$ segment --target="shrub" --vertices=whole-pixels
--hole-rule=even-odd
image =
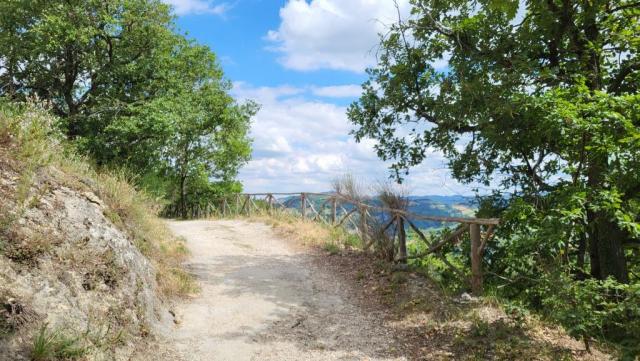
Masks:
[[[612,341],[622,346],[623,359],[633,360],[640,352],[640,284],[621,284],[610,278],[603,280],[590,279],[582,281],[574,281],[560,274],[556,274],[555,277],[545,277],[535,291],[542,300],[545,315],[554,321],[562,324],[572,336],[583,339],[588,349],[590,339],[597,338]]]

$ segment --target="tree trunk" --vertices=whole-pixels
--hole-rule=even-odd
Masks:
[[[578,241],[577,260],[577,276],[576,276],[578,280],[584,280],[585,278],[584,268],[585,264],[585,257],[587,246],[586,234],[581,234]]]
[[[480,250],[482,239],[480,224],[471,224],[470,228],[471,248],[470,252],[471,268],[472,273],[471,278],[471,285],[472,293],[476,296],[481,296],[483,292],[483,284],[482,261],[482,256]]]
[[[628,283],[628,273],[623,245],[625,238],[625,233],[605,211],[599,210],[588,210],[587,214],[588,222],[591,263],[591,274],[598,279],[604,279],[611,276],[620,282]],[[603,53],[594,48],[592,44],[601,44],[601,37],[597,14],[597,4],[588,3],[585,9],[583,31],[588,42],[580,41],[576,42],[582,52],[586,52],[588,61],[582,63],[583,74],[587,74],[587,85],[592,92],[602,90],[603,84],[603,73],[601,68]],[[587,184],[592,192],[601,189],[607,189],[605,176],[608,166],[607,155],[600,150],[590,156],[587,172]],[[589,198],[587,204],[589,207]]]
[[[589,246],[591,265],[591,275],[596,278],[600,279],[604,279],[611,276],[620,282],[628,283],[628,273],[623,246],[623,242],[627,236],[611,218],[606,212],[599,210],[588,210],[587,213],[589,236]],[[606,165],[606,155],[600,154],[594,156],[589,165],[587,183],[592,192],[597,189],[601,189],[605,181],[603,175]]]
[[[399,248],[398,249],[398,261],[401,263],[406,264],[407,260],[406,236],[404,220],[402,217],[398,217],[397,220]]]
[[[604,279],[610,276],[614,277],[618,281],[624,283],[629,283],[627,264],[624,253],[623,244],[626,235],[624,231],[620,229],[618,225],[612,221],[605,215],[601,215],[595,219],[595,225],[598,241],[598,251],[600,279]]]
[[[181,217],[183,218],[187,218],[186,200],[185,191],[185,184],[186,178],[185,176],[181,176],[180,181],[180,201],[179,199]]]

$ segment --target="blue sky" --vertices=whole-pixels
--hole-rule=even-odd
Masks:
[[[373,150],[374,142],[369,139],[357,144],[348,134],[352,127],[345,114],[346,107],[359,96],[361,82],[366,80],[365,68],[374,64],[379,33],[398,16],[392,0],[230,0],[226,1],[192,0],[162,0],[173,5],[180,30],[200,43],[208,45],[217,54],[226,75],[234,84],[233,94],[239,99],[253,99],[263,106],[251,125],[254,148],[252,160],[240,171],[240,178],[248,192],[325,191],[330,189],[331,180],[348,172],[365,182],[374,183],[388,179],[388,165],[378,159]],[[450,179],[443,157],[437,152],[431,150],[429,159],[422,165],[413,169],[406,186],[412,194],[470,194],[470,187],[461,185]],[[408,0],[398,0],[403,16],[409,13]],[[439,67],[447,67],[443,60]]]

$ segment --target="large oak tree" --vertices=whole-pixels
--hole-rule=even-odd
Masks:
[[[394,160],[393,172],[400,180],[409,168],[424,161],[429,147],[440,149],[448,157],[454,178],[464,182],[499,185],[503,193],[499,200],[506,208],[525,205],[553,227],[553,232],[529,232],[528,237],[535,233],[539,242],[558,241],[561,245],[551,257],[571,254],[571,261],[579,269],[587,267],[592,276],[602,279],[611,276],[624,283],[629,280],[626,247],[637,245],[640,177],[640,99],[637,93],[640,80],[640,22],[640,3],[632,0],[552,0],[536,1],[498,0],[413,0],[412,16],[395,24],[383,38],[378,54],[378,65],[371,70],[361,98],[350,107],[349,117],[356,126],[355,139],[374,138],[380,158]],[[533,225],[534,220],[521,217],[515,226],[507,220],[502,229],[515,233]],[[448,58],[448,67],[436,70],[432,64]]]

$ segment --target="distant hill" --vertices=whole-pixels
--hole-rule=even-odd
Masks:
[[[425,215],[451,217],[474,217],[477,208],[474,197],[433,195],[425,196],[409,196],[409,212],[414,214]],[[419,227],[425,229],[439,228],[448,225],[441,222],[431,221],[415,221],[414,223]],[[281,200],[287,207],[299,209],[300,205],[300,199],[297,195],[291,197],[287,197]],[[313,204],[314,208],[318,210],[324,202],[328,196],[311,196],[307,199]],[[381,206],[380,201],[374,200],[370,202],[377,206]],[[344,203],[344,209],[350,210],[352,206]],[[329,211],[326,207],[325,212]]]
[[[431,195],[427,196],[409,196],[409,212],[422,215],[427,215],[453,217],[474,217],[477,207],[475,202],[475,198],[471,197],[457,196],[448,196]],[[442,222],[419,221],[417,225],[422,228],[438,228],[443,226]]]

